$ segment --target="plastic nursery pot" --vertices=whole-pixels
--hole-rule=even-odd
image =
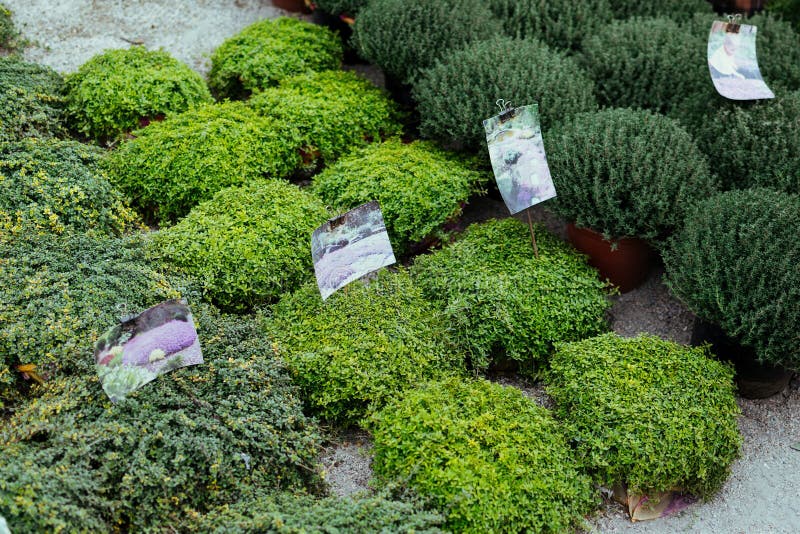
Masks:
[[[734,339],[726,335],[720,327],[696,317],[694,324],[691,339],[691,345],[697,346],[706,343],[710,343],[713,353],[721,360],[730,361],[734,366],[736,372],[735,379],[739,395],[745,398],[752,399],[766,398],[777,394],[784,390],[790,383],[793,373],[784,367],[759,362],[753,349],[741,345]]]
[[[305,13],[310,13],[310,10],[306,4],[305,0],[272,0],[272,4],[276,7],[290,12]]]
[[[607,240],[599,233],[589,229],[577,227],[571,223],[567,226],[568,237],[574,248],[589,256],[589,264],[598,269],[602,277],[606,278],[619,288],[622,293],[627,292],[641,285],[646,279],[653,265],[654,254],[652,248],[643,240],[636,238],[623,238],[612,242]]]

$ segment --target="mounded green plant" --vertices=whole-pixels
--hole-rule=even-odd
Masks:
[[[0,144],[0,231],[11,231],[22,226],[31,225],[37,229],[59,233],[70,227],[80,231],[96,230],[102,233],[118,234],[139,227],[138,217],[127,205],[121,194],[110,184],[106,175],[98,166],[102,153],[99,149],[72,141],[28,139],[20,142]]]
[[[197,279],[206,298],[226,310],[241,312],[276,300],[283,294],[296,288],[313,274],[309,244],[310,237],[314,229],[326,221],[328,213],[323,203],[316,197],[292,184],[279,180],[263,180],[222,190],[211,199],[198,205],[179,223],[158,233],[154,238],[155,253],[164,260],[173,264]]]
[[[323,10],[328,13],[335,15],[344,14],[355,17],[368,3],[371,0],[313,0],[316,7]]]
[[[461,214],[462,208],[472,194],[478,192],[487,179],[485,173],[479,171],[465,158],[439,149],[431,143],[420,141],[406,144],[396,139],[380,144],[374,144],[341,160],[314,177],[313,189],[326,203],[340,210],[350,209],[373,200],[379,200],[389,235],[396,253],[403,254],[422,241],[445,237],[443,227]]]
[[[770,0],[768,8],[768,13],[778,16],[793,23],[796,29],[800,30],[800,0]]]
[[[237,99],[245,98],[257,90],[262,90],[275,85],[281,80],[298,74],[339,68],[343,55],[343,46],[338,36],[326,28],[297,19],[281,17],[273,20],[265,19],[248,26],[239,33],[223,42],[211,56],[211,68],[209,74],[209,85],[216,96]]]
[[[656,2],[646,2],[635,0],[608,0],[610,10],[615,18],[622,19],[633,17],[667,17],[676,20],[684,20],[690,17],[695,13],[701,13],[708,18],[713,17],[712,4],[707,0],[663,0]]]
[[[502,32],[502,25],[493,15],[487,4],[481,0],[454,0],[433,2],[428,0],[372,0],[360,11],[354,26],[353,44],[362,57],[379,66],[386,75],[401,83],[413,83],[422,70],[435,64],[436,60],[453,50],[458,49],[470,43],[486,39]]]
[[[382,91],[365,79],[349,71],[324,71],[317,73],[297,76],[283,80],[279,87],[267,89],[251,98],[249,103],[255,110],[279,123],[288,123],[297,128],[304,141],[303,151],[305,161],[308,165],[316,160],[327,165],[357,147],[401,133],[402,128],[399,122],[399,112],[395,103]]]
[[[716,190],[716,179],[711,174],[708,160],[688,133],[674,120],[645,110],[607,109],[597,113],[580,115],[571,122],[563,125],[546,138],[547,155],[558,196],[552,208],[579,227],[590,228],[610,238],[635,237],[659,242],[679,228],[690,205],[700,199],[706,198]]]
[[[64,125],[65,111],[65,91],[63,79],[58,73],[48,67],[23,61],[16,57],[0,57],[0,142],[8,142],[30,137],[46,138],[66,136],[66,129]]]
[[[479,371],[485,371],[491,363],[509,359],[519,362],[523,372],[529,374],[537,370],[544,362],[556,342],[578,340],[607,331],[604,314],[611,304],[595,271],[570,247],[539,226],[535,227],[540,257],[535,258],[528,227],[515,218],[471,225],[455,242],[432,254],[417,257],[412,269],[412,274],[426,297],[444,309],[454,339],[470,358],[472,367]]]
[[[565,532],[581,522],[582,516],[593,510],[594,496],[589,478],[579,471],[560,427],[547,410],[538,406],[515,388],[501,386],[484,380],[470,381],[452,380],[426,384],[394,400],[385,408],[370,418],[370,428],[375,440],[373,466],[378,479],[403,482],[424,497],[430,498],[447,515],[446,529],[456,532]]]
[[[545,132],[557,122],[571,117],[578,113],[597,110],[597,103],[593,94],[594,84],[573,59],[550,49],[539,41],[530,39],[517,40],[503,37],[476,43],[449,53],[434,67],[428,70],[414,88],[413,95],[418,102],[421,119],[420,131],[423,136],[440,140],[456,147],[477,150],[487,145],[482,122],[500,112],[495,102],[500,98],[510,100],[516,106],[538,103],[542,128]]]
[[[689,348],[652,336],[624,338],[611,333],[588,340],[559,345],[552,358],[547,390],[557,404],[555,415],[563,424],[581,465],[589,472],[596,482],[609,488],[617,484],[627,484],[628,490],[637,493],[669,491],[679,489],[707,499],[721,488],[730,471],[730,465],[738,457],[742,439],[737,428],[737,417],[740,412],[736,402],[732,368],[709,357],[707,347]]]
[[[264,177],[284,178],[302,166],[300,150],[302,141],[297,132],[290,124],[281,125],[259,115],[243,103],[228,102],[200,107],[153,124],[134,133],[135,138],[124,143],[110,154],[106,161],[106,167],[112,179],[128,196],[145,217],[164,223],[174,221],[188,213],[191,208],[226,187],[245,184]]]
[[[754,349],[760,360],[800,371],[800,341],[796,328],[800,321],[800,241],[796,234],[800,223],[800,197],[767,189],[749,189],[722,193],[700,203],[689,212],[683,230],[672,239],[664,255],[668,287],[696,315],[721,327],[727,335]]]
[[[169,372],[115,404],[108,400],[95,376],[74,377],[57,381],[47,386],[44,395],[21,408],[0,428],[0,443],[5,451],[0,461],[0,514],[6,517],[14,531],[110,531],[175,530],[187,517],[196,516],[218,506],[238,501],[242,494],[253,491],[265,492],[316,490],[321,483],[316,464],[321,439],[316,424],[302,414],[300,398],[268,339],[261,336],[254,320],[221,316],[207,305],[192,305],[206,363]]]
[[[128,49],[108,50],[91,58],[74,73],[67,77],[67,108],[72,126],[80,133],[96,140],[110,140],[124,133],[141,127],[144,122],[180,113],[198,105],[211,102],[212,98],[201,76],[163,50],[150,51],[142,46],[134,46]]]
[[[266,331],[276,342],[295,380],[301,387],[309,408],[323,418],[346,424],[354,424],[398,395],[426,380],[457,373],[463,366],[463,356],[452,343],[444,316],[423,298],[421,292],[405,271],[395,273],[383,271],[369,283],[355,281],[323,302],[316,284],[307,284],[294,293],[283,298],[272,310],[272,316],[265,324]]]

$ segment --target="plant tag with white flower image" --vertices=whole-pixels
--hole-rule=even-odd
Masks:
[[[736,23],[740,18],[729,17],[729,22],[714,21],[709,34],[707,52],[709,69],[713,83],[719,94],[731,100],[750,100],[774,98],[774,94],[763,80],[758,63],[756,51],[757,26]]]

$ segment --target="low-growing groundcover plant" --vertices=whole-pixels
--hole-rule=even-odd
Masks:
[[[645,110],[607,109],[596,113],[580,115],[570,122],[563,124],[545,139],[549,164],[558,195],[552,206],[555,211],[580,227],[590,228],[610,238],[635,237],[660,242],[679,227],[688,208],[696,201],[707,197],[716,190],[716,179],[711,174],[708,160],[688,133],[674,120]]]
[[[800,242],[796,234],[800,223],[800,197],[767,189],[750,189],[723,193],[705,200],[689,212],[683,230],[674,237],[664,255],[667,283],[671,290],[697,316],[722,328],[727,335],[752,348],[763,362],[800,370],[800,339],[797,328],[800,321]]]
[[[396,254],[406,254],[413,245],[424,241],[444,237],[443,227],[461,214],[462,208],[472,194],[480,192],[488,177],[466,158],[440,149],[430,142],[418,141],[408,144],[395,139],[381,144],[373,144],[341,160],[313,178],[313,189],[326,203],[339,210],[347,210],[374,199],[379,201],[390,238]]]
[[[515,388],[506,387],[483,380],[469,381],[452,379],[425,384],[394,400],[369,419],[369,428],[375,438],[373,468],[379,480],[402,482],[424,497],[430,498],[447,517],[446,528],[454,532],[566,532],[593,509],[594,494],[589,478],[580,472],[560,427],[547,410],[538,406]]]
[[[4,4],[0,4],[0,51],[6,53],[15,52],[21,43],[19,41],[20,37],[19,32],[13,22],[12,17],[12,13]]]
[[[630,492],[641,493],[681,490],[706,499],[719,490],[729,473],[731,463],[738,457],[742,440],[735,420],[740,412],[735,400],[732,368],[711,358],[706,348],[689,348],[652,336],[624,338],[611,333],[591,339],[559,345],[551,360],[547,390],[557,405],[555,416],[564,426],[582,467],[588,471],[596,482],[609,488],[617,484],[626,484]]]
[[[48,67],[26,62],[14,56],[0,58],[0,142],[14,141],[29,137],[45,138],[66,136],[67,132],[64,124],[65,114],[65,90],[63,78],[56,72]]]
[[[298,129],[302,138],[305,163],[310,164],[316,160],[328,165],[352,149],[402,133],[397,105],[382,91],[366,80],[351,72],[345,71],[325,71],[317,73],[297,76],[283,80],[278,87],[267,89],[251,98],[248,103],[259,113],[280,123],[292,124]]]
[[[185,520],[227,503],[237,502],[242,494],[258,491],[268,494],[281,490],[316,491],[321,483],[316,464],[321,439],[316,423],[303,415],[297,390],[276,356],[269,340],[260,335],[255,321],[239,317],[223,317],[206,305],[192,305],[203,347],[205,363],[167,373],[118,403],[110,403],[95,376],[67,378],[48,385],[43,396],[20,408],[0,429],[0,439],[4,452],[0,460],[0,512],[14,532],[55,531],[111,531],[174,530]]]
[[[300,150],[302,141],[293,125],[276,123],[259,115],[243,103],[228,102],[200,107],[151,125],[134,133],[135,138],[126,142],[110,153],[105,165],[112,179],[126,194],[145,217],[163,223],[172,222],[187,214],[191,208],[200,202],[209,199],[220,190],[233,185],[242,185],[264,177],[284,178],[302,166]]]
[[[0,144],[0,231],[8,231],[21,226],[30,225],[42,230],[61,233],[67,226],[80,231],[95,230],[101,233],[118,234],[139,227],[138,217],[128,206],[121,193],[113,187],[99,166],[102,150],[73,141],[28,139],[20,142]]]
[[[296,19],[282,17],[274,20],[267,19],[254,23],[221,44],[211,56],[211,68],[209,74],[209,85],[216,96],[237,99],[245,98],[255,91],[276,85],[280,80],[296,75],[311,72],[336,69],[340,66],[343,54],[342,43],[336,34],[326,28]]]
[[[272,315],[265,323],[266,332],[275,341],[295,380],[301,386],[309,409],[323,418],[345,424],[354,424],[398,395],[426,380],[459,373],[463,366],[464,357],[452,343],[444,316],[426,301],[406,271],[395,272],[383,271],[368,283],[356,281],[323,302],[315,283],[306,284],[294,293],[283,298],[272,310]]]
[[[543,364],[556,342],[578,340],[607,331],[604,314],[611,304],[596,271],[586,264],[586,260],[567,245],[540,227],[535,227],[540,257],[535,259],[528,227],[515,218],[472,225],[452,244],[429,255],[417,257],[411,272],[424,295],[443,309],[450,325],[451,336],[468,355],[475,371],[485,371],[491,363],[509,359],[519,362],[522,373],[531,374]]]
[[[182,112],[192,107],[209,102],[213,99],[201,76],[163,50],[150,51],[142,46],[134,46],[129,49],[108,50],[93,57],[67,78],[67,107],[71,124],[75,130],[88,137],[97,140],[110,140],[119,135],[133,130],[143,125],[142,121],[161,118]]]
[[[489,40],[475,43],[462,49],[448,51],[437,65],[428,70],[414,87],[413,94],[418,103],[421,117],[420,131],[423,137],[437,139],[457,148],[477,150],[486,146],[486,137],[482,121],[498,114],[497,99],[510,100],[515,107],[538,103],[542,128],[545,133],[557,122],[568,119],[579,113],[597,110],[593,83],[574,60],[534,39],[515,40],[504,36]]]
[[[178,267],[197,279],[206,298],[226,310],[241,312],[275,301],[283,294],[296,288],[313,274],[309,244],[313,230],[326,221],[328,213],[323,203],[312,194],[282,180],[259,180],[243,186],[223,189],[210,200],[199,204],[179,223],[156,234],[154,238],[155,254]]]

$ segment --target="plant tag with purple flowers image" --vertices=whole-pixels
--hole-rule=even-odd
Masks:
[[[102,387],[112,402],[123,400],[127,395],[155,379],[161,374],[183,367],[203,363],[201,348],[191,312],[185,300],[169,300],[155,306],[132,318],[126,320],[108,330],[96,341],[94,354]]]
[[[378,201],[371,201],[328,221],[313,232],[311,241],[312,257],[318,286],[323,300],[349,283],[381,268],[395,263],[396,261]]]
[[[515,214],[544,201],[556,197],[556,192],[546,158],[538,115],[538,104],[508,109],[502,113],[483,122],[493,170],[500,193],[511,214]]]
[[[714,21],[709,34],[707,51],[709,71],[715,87],[721,96],[734,100],[771,99],[775,96],[763,80],[758,64],[756,49],[757,26],[728,23],[721,21]]]

